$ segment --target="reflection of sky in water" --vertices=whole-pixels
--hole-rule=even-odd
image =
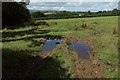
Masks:
[[[91,47],[88,45],[79,41],[76,43],[68,46],[68,49],[74,49],[78,54],[78,55],[84,59],[90,59],[90,54],[89,56],[88,52],[91,51]]]
[[[49,52],[53,50],[55,47],[56,49],[56,46],[57,44],[62,42],[62,41],[58,39],[59,40],[47,40],[43,47],[42,46],[41,52]]]
[[[89,60],[90,59],[90,55],[88,54],[89,50],[90,52],[92,48],[90,47],[91,46],[82,42],[78,41],[79,42],[74,43],[76,44],[68,45],[68,49],[74,49],[78,54],[81,58]],[[55,47],[56,49],[57,44],[60,44],[62,41],[60,39],[56,39],[54,40],[47,40],[45,44],[43,46],[41,50],[41,52],[45,53],[48,52],[52,51]]]

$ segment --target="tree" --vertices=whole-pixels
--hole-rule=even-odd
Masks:
[[[39,11],[37,12],[32,12],[32,17],[34,18],[38,18],[45,17],[44,13],[43,13]]]
[[[22,25],[26,22],[29,22],[31,20],[31,16],[28,9],[26,8],[25,3],[23,6],[23,3],[13,2],[3,2],[2,5],[2,13],[3,15],[2,16],[3,28],[8,27],[9,28],[13,28],[13,27]]]
[[[112,12],[113,15],[118,15],[119,14],[119,10],[117,9],[113,9]]]
[[[88,11],[88,14],[91,15],[91,11]]]

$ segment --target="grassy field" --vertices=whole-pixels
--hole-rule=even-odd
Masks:
[[[58,46],[57,47],[54,51],[50,52],[51,55],[47,55],[47,57],[38,56],[40,55],[40,48],[41,48],[43,44],[39,46],[34,45],[32,44],[32,40],[36,39],[49,37],[51,38],[56,36],[66,38],[71,36],[71,35],[79,37],[82,39],[88,39],[88,38],[95,42],[95,48],[94,48],[96,56],[100,58],[102,63],[106,65],[102,70],[102,76],[108,78],[117,78],[118,76],[118,27],[118,17],[112,16],[109,17],[105,17],[85,18],[80,18],[68,19],[48,20],[44,20],[50,25],[36,26],[25,26],[27,27],[12,30],[10,29],[5,29],[1,31],[2,35],[2,41],[3,41],[2,45],[3,55],[3,77],[6,78],[11,78],[11,76],[17,78],[14,76],[25,78],[31,76],[38,78],[43,77],[67,77],[72,78],[76,76],[73,69],[74,61],[70,55],[65,53],[68,51],[63,49],[67,48],[66,47],[66,45],[62,44]],[[84,21],[87,26],[86,27],[82,26],[81,26]],[[20,75],[23,74],[25,75]]]

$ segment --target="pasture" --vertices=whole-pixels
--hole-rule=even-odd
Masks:
[[[97,78],[95,77],[102,78],[117,78],[118,76],[118,37],[119,39],[118,32],[118,16],[110,16],[106,17],[82,18],[65,19],[49,20],[43,20],[49,24],[50,25],[33,26],[29,26],[23,27],[16,29],[5,29],[0,31],[2,33],[2,37],[3,65],[3,72],[4,78],[22,78],[34,77],[37,78],[45,77],[52,78],[54,77],[59,78],[73,78],[78,77],[85,78],[86,76],[89,78]],[[89,61],[79,58],[76,53],[73,51],[68,51],[67,48],[67,44],[68,42],[72,43],[78,39],[82,41],[91,45],[94,51],[90,54],[94,53],[96,55]],[[43,55],[40,51],[41,47],[45,44],[44,43],[40,43],[39,44],[39,40],[44,39],[56,39],[54,38],[59,38],[64,41],[63,43],[58,45],[54,50]],[[33,41],[38,41],[38,42],[37,46]],[[39,23],[40,20],[35,21]]]

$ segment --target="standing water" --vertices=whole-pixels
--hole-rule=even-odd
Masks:
[[[90,52],[92,48],[90,47],[91,46],[82,42],[78,41],[79,42],[74,43],[76,44],[68,45],[68,49],[72,49],[76,51],[81,58],[89,60],[90,58],[89,52]]]
[[[70,50],[71,49],[75,50],[81,58],[89,60],[90,58],[89,52],[90,52],[92,48],[91,47],[91,46],[80,41],[79,41],[74,44],[68,45],[68,49]],[[57,48],[55,47],[63,41],[59,39],[53,39],[55,40],[49,39],[51,40],[47,40],[43,46],[41,50],[42,53],[46,53],[51,51],[55,48]]]
[[[47,40],[43,47],[42,46],[41,52],[43,52],[43,53],[52,51],[55,47],[56,49],[56,45],[61,43],[62,41],[59,39],[50,40],[52,39],[48,40]]]

